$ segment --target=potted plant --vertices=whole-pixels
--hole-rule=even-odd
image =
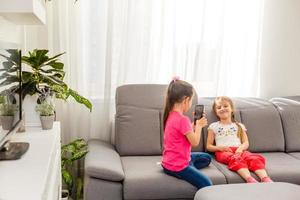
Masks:
[[[32,95],[38,92],[38,85],[43,84],[47,85],[54,93],[56,98],[65,100],[69,98],[70,96],[74,98],[77,102],[84,105],[91,111],[92,105],[89,100],[79,94],[74,90],[71,89],[63,80],[65,76],[64,68],[64,64],[58,60],[58,56],[59,57],[65,53],[61,53],[52,57],[47,56],[49,50],[41,49],[36,49],[31,52],[29,52],[29,56],[22,56],[22,62],[28,65],[31,69],[31,71],[22,71],[23,94],[24,98],[28,94]]]
[[[70,194],[71,197],[75,200],[77,200],[82,196],[83,182],[81,178],[74,175],[74,169],[75,165],[80,159],[84,158],[87,153],[88,153],[86,140],[82,139],[77,139],[61,147],[61,167],[62,179],[67,188],[67,189],[66,193]]]
[[[43,130],[52,129],[54,120],[55,118],[55,107],[52,101],[52,97],[53,95],[49,87],[45,85],[40,85],[38,86],[39,96],[37,102],[36,108],[36,112],[38,112],[40,117],[42,128]]]
[[[43,101],[39,104],[37,104],[36,109],[36,110],[40,115],[41,122],[42,128],[43,130],[52,129],[53,125],[54,119],[55,108],[52,102]]]
[[[3,103],[1,104],[0,105],[0,118],[3,130],[10,130],[12,127],[14,120],[14,116],[17,110],[18,110],[18,106],[15,104],[7,103]]]
[[[3,91],[5,92],[1,92],[0,99],[0,119],[2,126],[3,130],[7,130],[11,129],[13,125],[14,119],[15,114],[18,109],[18,105],[16,104],[16,100],[14,96],[14,92],[13,92]]]
[[[22,89],[22,99],[29,95],[39,94],[39,88],[38,86],[42,84],[48,86],[54,94],[55,98],[66,100],[71,96],[75,99],[75,101],[86,106],[91,112],[92,108],[92,105],[90,101],[76,92],[76,91],[70,88],[63,80],[65,76],[64,68],[64,64],[57,58],[65,53],[61,53],[51,57],[47,55],[49,51],[45,49],[36,49],[28,52],[29,56],[22,56],[21,59],[22,63],[26,64],[29,69],[27,70],[23,70],[21,76],[22,88],[17,88],[17,90]],[[15,75],[11,75],[10,72],[17,71],[17,67],[20,67],[17,62],[19,58],[18,56],[20,52],[16,50],[7,50],[9,55],[0,54],[0,55],[8,60],[4,64],[5,68],[1,70],[5,73],[5,76],[0,76],[0,80],[4,80],[0,83],[0,87],[8,85],[20,81],[20,77]],[[11,90],[16,88],[10,88],[6,90]]]

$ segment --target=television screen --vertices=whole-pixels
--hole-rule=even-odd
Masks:
[[[14,131],[15,132],[16,127],[20,122],[22,117],[21,92],[21,50],[17,49],[5,49],[0,47],[0,149]]]

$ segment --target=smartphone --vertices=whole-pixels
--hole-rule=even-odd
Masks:
[[[196,124],[196,120],[197,120],[203,117],[204,107],[204,105],[199,105],[201,104],[195,106],[194,120],[194,124]]]

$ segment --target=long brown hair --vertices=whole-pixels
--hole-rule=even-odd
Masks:
[[[237,135],[241,142],[242,142],[242,138],[243,130],[241,126],[237,120],[236,121],[234,113],[235,111],[235,107],[233,103],[232,99],[228,98],[230,97],[225,96],[222,96],[218,97],[214,100],[213,105],[213,110],[216,116],[219,118],[217,115],[216,108],[217,101],[225,101],[229,103],[232,109],[231,118],[232,122],[233,122],[237,125],[238,129]]]
[[[192,85],[182,80],[172,80],[169,85],[167,91],[166,97],[165,100],[164,114],[163,118],[164,126],[165,129],[166,122],[170,112],[172,110],[175,103],[179,103],[183,101],[186,97],[191,98],[193,98],[192,97],[194,93],[194,89]]]

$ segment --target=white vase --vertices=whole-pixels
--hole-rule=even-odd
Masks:
[[[22,105],[25,115],[26,115],[25,120],[25,126],[41,126],[41,123],[39,115],[35,110],[37,103],[38,96],[36,95],[31,95],[33,96],[27,95],[23,101]]]

